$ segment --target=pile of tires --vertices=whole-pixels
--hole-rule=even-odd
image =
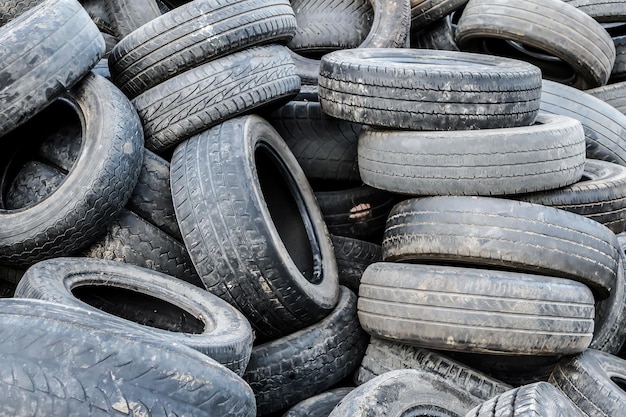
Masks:
[[[585,0],[400,0],[292,0],[35,0],[5,2],[0,8],[0,137],[6,148],[0,155],[0,297],[0,414],[16,416],[56,415],[353,417],[360,416],[618,416],[626,406],[626,263],[626,89],[622,55],[626,2]]]

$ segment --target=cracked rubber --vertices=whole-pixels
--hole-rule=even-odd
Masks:
[[[354,122],[395,129],[426,130],[461,130],[526,126],[533,123],[538,113],[541,95],[541,73],[539,69],[525,62],[484,55],[448,51],[378,48],[358,49],[331,52],[323,57],[320,66],[319,89],[319,100],[324,112],[334,117]]]
[[[13,416],[55,415],[72,416],[137,416],[154,417],[166,415],[209,415],[255,417],[254,394],[241,378],[209,357],[187,347],[161,341],[140,328],[121,324],[104,314],[38,300],[12,299],[0,302],[0,358],[3,364],[0,374],[0,413]]]
[[[146,91],[132,100],[142,121],[147,148],[158,153],[214,125],[236,116],[282,100],[288,100],[296,95],[300,87],[300,81],[286,47],[279,45],[269,45],[249,48],[214,60],[177,75]]]
[[[360,327],[356,314],[357,295],[343,287],[336,307],[331,314],[318,323],[282,338],[254,347],[248,367],[243,377],[250,385],[255,393],[258,415],[265,415],[293,405],[313,395],[323,392],[349,375],[357,368],[367,346],[367,336]]]
[[[261,117],[253,115],[232,119],[189,139],[177,147],[171,162],[171,184],[177,219],[192,260],[206,288],[240,309],[255,328],[257,339],[270,339],[280,337],[315,323],[330,313],[336,304],[338,293],[337,267],[329,235],[311,189],[295,158],[277,132]]]
[[[522,272],[566,278],[582,282],[592,289],[598,300],[606,298],[614,287],[618,268],[619,245],[614,233],[604,225],[577,214],[537,204],[495,198],[446,196],[406,200],[396,205],[388,217],[383,244],[383,257],[384,261],[451,262],[464,265],[488,266]]]
[[[375,262],[382,261],[381,248],[378,244],[352,238],[332,235],[331,237],[333,245],[338,268],[339,284],[345,286],[356,293],[358,293],[358,289],[363,272],[369,265]]]
[[[128,96],[132,98],[174,76],[217,58],[257,45],[267,43],[284,43],[294,35],[296,28],[296,19],[288,0],[195,0],[179,7],[159,17],[130,34],[118,43],[109,57],[109,63],[114,82]]]

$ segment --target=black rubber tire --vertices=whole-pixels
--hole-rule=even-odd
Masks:
[[[91,74],[74,88],[63,95],[57,103],[19,130],[10,135],[11,143],[27,152],[32,152],[31,144],[24,140],[31,137],[28,129],[35,130],[35,139],[44,125],[58,126],[59,122],[55,120],[58,114],[67,115],[69,111],[82,125],[82,144],[78,158],[72,169],[56,191],[41,202],[25,210],[0,210],[0,262],[10,265],[28,265],[42,259],[71,254],[87,246],[106,226],[113,216],[120,212],[130,197],[138,177],[143,156],[143,137],[139,119],[127,98],[109,82],[101,77]],[[8,157],[12,154],[8,147],[3,157]],[[54,113],[61,110],[66,112]]]
[[[253,337],[250,325],[240,312],[218,297],[182,281],[144,268],[109,261],[81,258],[59,258],[40,262],[28,269],[16,288],[15,297],[40,299],[94,311],[106,312],[112,320],[117,320],[132,327],[141,327],[161,342],[188,346],[207,355],[240,375],[245,371],[251,354]]]
[[[117,39],[121,40],[143,26],[162,15],[156,0],[105,0],[104,7],[106,13],[114,35]]]
[[[557,208],[581,215],[601,223],[617,234],[623,232],[626,226],[626,167],[621,165],[599,160],[586,159],[583,178],[578,182],[567,187],[536,193],[515,196],[513,198],[528,202]]]
[[[626,166],[626,115],[601,100],[574,88],[544,79],[541,96],[541,111],[573,117],[582,123],[586,136],[587,158],[604,160]]]
[[[377,244],[347,237],[331,235],[338,270],[339,284],[345,286],[356,293],[358,293],[358,289],[363,272],[371,263],[382,261],[381,246]]]
[[[435,376],[415,370],[410,369],[391,371],[375,378],[368,382],[356,388],[342,399],[328,417],[390,417],[415,416],[457,417],[462,417],[477,403],[465,392],[456,388],[451,384]]]
[[[336,388],[314,396],[300,402],[289,409],[282,417],[327,417],[338,403],[350,392],[353,390],[353,387],[342,387],[340,388]]]
[[[499,395],[489,400],[469,411],[465,417],[494,417],[498,416],[521,417],[532,417],[536,416],[547,417],[583,417],[574,403],[555,387],[545,381],[532,384],[513,389],[505,393]]]
[[[622,81],[626,79],[626,35],[622,35],[613,38],[614,43],[616,51],[616,58],[611,74],[610,82]]]
[[[0,5],[0,28],[20,15],[26,11],[38,5],[45,0],[4,0]]]
[[[253,115],[232,119],[189,139],[177,147],[171,162],[171,184],[177,219],[192,260],[206,288],[240,309],[256,329],[258,340],[280,337],[315,323],[330,313],[336,304],[339,294],[336,264],[330,238],[317,203],[305,177],[295,158],[277,132],[263,118]]]
[[[598,223],[577,214],[541,205],[504,199],[483,197],[461,197],[449,196],[406,200],[396,205],[389,215],[383,242],[383,260],[388,261],[413,261],[424,262],[441,261],[484,266],[489,266],[518,271],[572,279],[584,283],[592,289],[599,300],[606,298],[614,287],[618,268],[619,245],[613,231]]]
[[[65,179],[65,175],[55,169],[37,161],[30,161],[24,165],[12,182],[6,195],[5,209],[10,210],[26,209],[42,201],[56,190]]]
[[[365,39],[359,46],[359,48],[403,48],[408,46],[410,42],[410,0],[398,0],[390,2],[383,0],[369,0],[374,12],[374,19],[372,23],[370,31]],[[303,84],[312,85],[317,85],[320,71],[320,60],[307,58],[292,52],[292,57],[297,67],[297,72],[301,79]]]
[[[622,22],[626,21],[626,3],[621,0],[561,0],[582,11],[597,21],[603,23],[618,22]]]
[[[584,91],[587,93],[601,100],[614,107],[622,113],[626,115],[626,81],[622,81],[622,82],[611,84]]]
[[[412,29],[421,28],[425,28],[434,24],[453,12],[465,6],[468,0],[411,0],[411,23]]]
[[[248,367],[243,377],[255,393],[258,415],[265,415],[291,406],[311,396],[325,391],[352,373],[358,366],[367,346],[368,338],[359,325],[356,308],[357,296],[345,287],[341,287],[339,300],[335,309],[325,318],[318,323],[282,338],[254,347]]]
[[[294,35],[296,28],[296,19],[288,0],[195,0],[165,14],[140,28],[119,42],[110,55],[109,63],[114,82],[128,97],[135,97],[162,82],[179,74],[217,58],[260,44],[274,42],[285,42]]]
[[[610,354],[592,349],[588,349],[581,354],[572,358],[566,358],[557,366],[550,377],[549,382],[557,387],[571,400],[575,403],[584,416],[601,416],[605,417],[621,415],[626,407],[626,394],[623,387],[626,380],[626,361]]]
[[[188,347],[159,340],[139,327],[124,325],[107,315],[39,300],[11,299],[0,302],[0,358],[2,364],[0,391],[0,414],[15,416],[45,415],[50,416],[117,416],[142,415],[148,417],[160,415],[230,416],[255,417],[254,394],[241,378],[212,359]]]
[[[147,148],[158,153],[212,126],[239,115],[279,101],[288,100],[296,95],[300,87],[300,82],[286,47],[278,45],[269,45],[250,48],[221,57],[173,77],[138,96],[132,100],[142,121]]]
[[[0,136],[4,136],[42,110],[75,84],[99,61],[104,52],[104,41],[98,29],[77,0],[51,0],[43,2],[20,15],[0,28],[0,45],[2,45],[0,71]]]
[[[581,89],[597,87],[607,83],[615,61],[615,47],[610,35],[599,23],[585,13],[560,0],[530,0],[513,4],[507,0],[470,0],[464,10],[456,29],[456,42],[462,50],[492,53],[529,61],[541,68],[543,72],[543,77],[570,84]]]
[[[363,275],[359,291],[359,319],[363,327],[370,335],[403,343],[435,349],[484,353],[528,355],[555,355],[579,353],[589,346],[593,335],[594,299],[589,289],[582,284],[566,279],[502,271],[442,266],[380,263],[369,265]]]
[[[387,191],[410,195],[503,195],[548,190],[573,184],[581,178],[585,161],[585,135],[580,122],[569,117],[540,113],[534,125],[514,128],[448,131],[441,132],[425,131],[386,130],[371,128],[364,128],[358,140],[358,163],[361,179],[369,186]]]
[[[452,17],[449,15],[444,18],[440,19],[422,30],[412,30],[411,35],[411,48],[456,51],[460,51],[455,40],[456,23],[453,22]]]
[[[314,101],[291,101],[266,116],[266,118],[283,138],[293,153],[309,179],[327,181],[360,181],[357,159],[357,146],[361,125],[345,121],[328,116],[323,112],[315,94]]]
[[[398,200],[396,195],[364,185],[332,191],[316,191],[315,196],[322,212],[329,232],[335,235],[380,243],[388,214]]]
[[[333,52],[324,56],[321,62],[318,94],[322,109],[329,115],[353,122],[397,129],[424,130],[459,130],[524,126],[532,124],[538,113],[541,95],[541,73],[538,68],[524,62],[484,55],[447,51],[404,49],[361,48]]]
[[[436,352],[421,348],[401,344],[383,339],[372,337],[355,378],[356,385],[361,385],[380,375],[394,370],[407,369],[414,369],[428,374],[432,377],[438,377],[470,395],[477,404],[505,392],[512,388],[507,385]]]

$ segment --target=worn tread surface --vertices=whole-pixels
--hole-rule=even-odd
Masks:
[[[623,81],[626,77],[626,35],[622,35],[613,38],[616,50],[616,58],[611,74],[611,80],[609,80],[613,82],[618,81]]]
[[[273,42],[284,43],[294,35],[296,28],[296,21],[293,10],[287,0],[197,0],[185,4],[154,20],[134,32],[119,42],[110,55],[109,62],[114,82],[128,97],[134,97],[164,81],[176,75],[214,59],[255,45]]]
[[[598,299],[606,298],[614,287],[617,273],[619,245],[614,233],[604,225],[577,214],[536,204],[495,198],[446,196],[406,200],[396,205],[390,214],[387,222],[383,244],[383,260],[388,261],[443,261],[463,264],[491,266],[525,272],[567,278],[583,282],[594,290]]]
[[[593,336],[594,320],[594,301],[591,291],[582,284],[566,279],[502,271],[441,266],[383,263],[371,264],[363,274],[359,291],[358,314],[362,326],[371,335],[408,344],[437,349],[483,353],[531,355],[535,354],[552,355],[579,353],[588,347]]]
[[[361,277],[365,269],[371,264],[375,262],[382,261],[382,250],[381,245],[374,243],[347,237],[333,235],[331,236],[338,268],[339,284],[345,286],[356,293],[358,293],[358,289]]]
[[[442,19],[454,11],[463,7],[469,0],[431,0],[415,1],[413,0],[411,7],[411,20],[412,30],[419,28],[424,28],[429,26]]]
[[[622,113],[626,115],[626,81],[623,81],[587,90],[585,92],[601,100],[614,107]]]
[[[275,102],[288,99],[296,95],[300,87],[300,81],[286,47],[278,45],[270,45],[250,48],[214,60],[184,72],[146,91],[132,100],[142,120],[147,148],[159,152],[180,142],[187,138],[227,119]]]
[[[567,3],[586,13],[597,21],[602,23],[609,22],[622,22],[626,20],[626,3],[621,0],[561,0]]]
[[[3,26],[20,15],[21,14],[43,2],[45,0],[4,0],[0,5],[0,27]]]

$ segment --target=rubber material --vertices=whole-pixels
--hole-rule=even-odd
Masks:
[[[344,398],[347,394],[354,389],[351,387],[342,387],[340,388],[336,388],[314,396],[300,402],[289,409],[282,417],[327,417],[340,400]]]
[[[587,93],[601,100],[614,107],[622,113],[626,115],[626,81],[616,83],[584,91]]]
[[[140,28],[161,15],[160,9],[155,0],[106,0],[104,3],[104,8],[109,20],[113,34],[120,40],[131,34],[134,31]]]
[[[358,289],[362,275],[365,269],[371,264],[382,260],[381,251],[381,246],[377,244],[347,237],[333,235],[331,237],[338,268],[339,284],[345,286],[356,293],[358,293]]]

